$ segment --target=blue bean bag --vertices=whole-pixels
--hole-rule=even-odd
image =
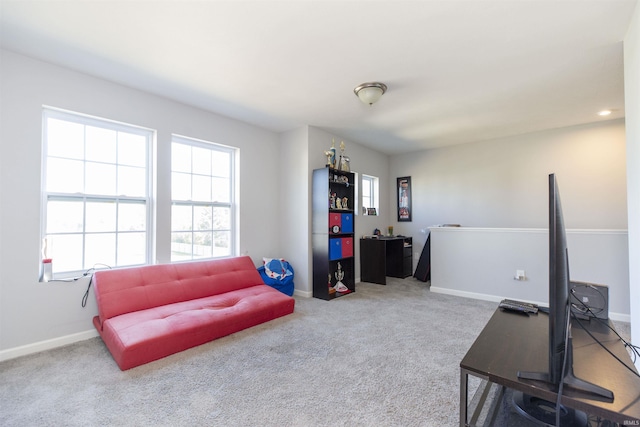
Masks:
[[[286,260],[277,258],[263,258],[263,265],[257,269],[262,278],[263,282],[267,285],[272,287],[287,295],[292,296],[294,292],[294,271],[291,265]]]

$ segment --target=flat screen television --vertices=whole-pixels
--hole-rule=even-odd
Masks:
[[[518,377],[523,379],[543,381],[558,387],[558,393],[562,391],[563,386],[570,388],[575,391],[591,394],[607,400],[613,401],[613,392],[578,378],[573,374],[573,366],[572,347],[570,329],[570,300],[571,291],[567,242],[561,203],[557,180],[555,174],[550,174],[548,178],[549,198],[549,315],[548,335],[549,334],[548,372],[518,372]],[[554,408],[554,417],[560,412],[560,408]]]

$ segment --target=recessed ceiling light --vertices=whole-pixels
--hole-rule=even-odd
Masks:
[[[598,111],[598,115],[603,116],[607,116],[611,114],[613,112],[610,110],[603,110],[599,112]]]

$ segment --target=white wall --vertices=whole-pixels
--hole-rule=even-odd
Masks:
[[[414,236],[414,252],[420,251],[425,239],[420,230],[436,224],[456,223],[469,227],[498,228],[547,228],[548,173],[557,173],[562,198],[566,227],[576,229],[606,229],[627,230],[625,143],[624,120],[613,120],[594,124],[564,128],[476,143],[393,156],[390,163],[391,179],[395,183],[395,177],[412,176],[413,221],[394,224],[399,233]],[[393,190],[392,209],[395,202],[395,187]]]
[[[640,260],[640,5],[637,4],[624,43],[625,104],[627,143],[626,142],[627,156],[628,217],[629,242],[631,321],[632,342],[636,344],[640,343],[640,263],[636,260]],[[635,363],[640,368],[640,359]]]
[[[566,228],[581,231],[568,233],[572,279],[609,285],[613,304],[611,309],[619,319],[629,320],[629,278],[628,273],[625,136],[625,121],[613,120],[594,124],[551,130],[495,140],[396,156],[391,160],[391,178],[408,175],[412,177],[413,221],[396,224],[399,233],[414,236],[414,252],[420,252],[426,239],[420,230],[435,224],[458,223],[465,227],[459,230],[437,229],[432,232],[431,266],[432,290],[460,295],[497,300],[506,297],[546,303],[548,298],[548,249],[545,241],[548,224],[548,174],[554,172],[558,177]],[[524,269],[530,277],[526,282],[513,281],[516,269]]]
[[[548,305],[548,229],[510,229],[494,228],[442,227],[431,229],[431,260],[432,264],[431,291],[494,301],[509,298]],[[629,321],[629,290],[627,234],[624,230],[568,230],[567,235],[571,280],[606,285],[609,289],[609,314],[615,320]],[[524,270],[526,279],[522,281],[513,280],[517,270]]]
[[[30,349],[21,347],[54,340],[44,346],[62,342],[66,337],[92,332],[91,318],[97,313],[93,293],[86,308],[81,308],[81,299],[87,286],[86,280],[70,283],[38,283],[40,245],[41,120],[43,104],[149,128],[157,130],[157,162],[160,170],[167,171],[170,164],[170,136],[174,133],[233,146],[240,148],[240,234],[239,251],[251,255],[256,265],[273,252],[274,242],[280,242],[280,228],[269,224],[278,224],[280,219],[278,166],[281,160],[279,136],[275,133],[103,80],[5,51],[0,51],[1,116],[0,137],[0,203],[2,207],[0,217],[0,360]],[[170,178],[167,173],[158,176],[157,259],[167,263],[170,255],[170,202],[169,198]],[[12,354],[7,355],[7,349],[14,349]]]
[[[310,190],[308,156],[308,149],[309,129],[307,125],[280,135],[280,157],[278,163],[272,166],[280,174],[280,187],[269,190],[279,194],[279,199],[273,202],[279,204],[280,219],[279,230],[279,252],[269,255],[275,257],[282,257],[290,263],[294,270],[294,282],[295,294],[307,297],[312,297],[312,275],[310,245]]]

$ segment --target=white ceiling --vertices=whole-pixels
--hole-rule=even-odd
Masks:
[[[623,68],[623,39],[637,0],[531,0],[297,1],[58,1],[0,0],[1,47],[65,66],[279,132],[309,124],[386,153],[400,153],[521,134],[533,131],[624,117]],[[366,106],[354,95],[353,88],[366,81],[379,81],[388,85],[388,91],[376,105]],[[606,119],[595,114],[606,107],[615,111]]]

